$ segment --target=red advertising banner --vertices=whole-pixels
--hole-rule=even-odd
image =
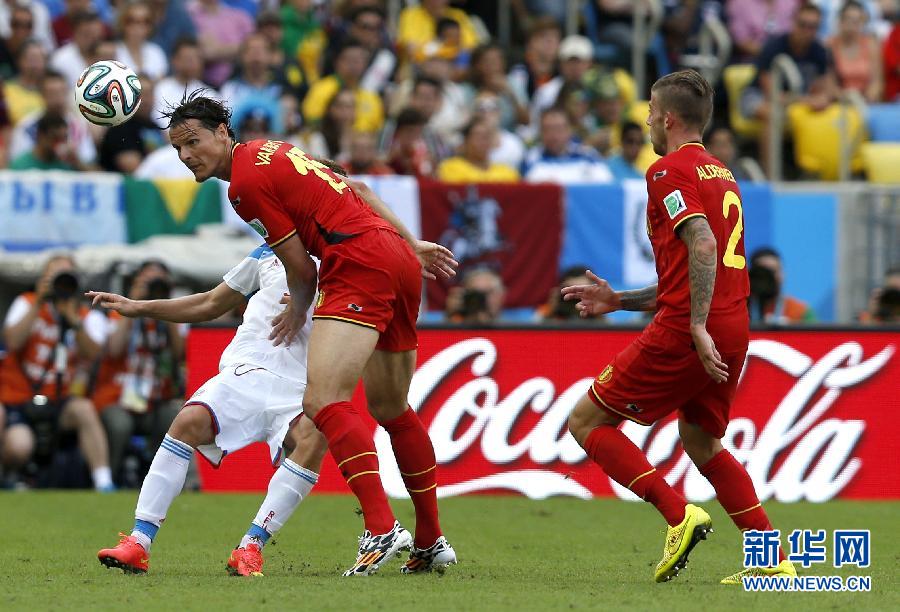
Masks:
[[[638,332],[613,330],[451,330],[421,329],[419,363],[410,393],[410,405],[419,412],[434,443],[439,469],[440,496],[480,492],[516,493],[539,499],[554,495],[632,497],[631,493],[612,483],[583,453],[564,427],[570,409],[613,355],[635,338]],[[871,331],[776,331],[754,333],[724,444],[745,464],[762,499],[824,501],[834,498],[900,498],[900,474],[895,466],[900,408],[900,333]],[[624,431],[687,498],[696,502],[713,498],[713,490],[693,466],[678,444],[677,423],[671,418],[648,428],[626,422]],[[264,490],[272,471],[264,447],[257,445],[227,458],[218,471],[204,464],[201,473],[205,490]],[[191,331],[188,347],[189,391],[217,372],[218,355],[233,335],[232,329],[197,329]],[[390,496],[406,497],[386,433],[371,422],[381,461],[382,479]],[[327,458],[316,490],[322,492],[347,492],[332,460]],[[359,391],[353,402],[364,413],[364,398]]]
[[[451,249],[460,263],[460,276],[471,267],[484,266],[500,271],[506,290],[505,306],[513,308],[538,306],[547,300],[550,290],[558,281],[558,265],[563,233],[563,190],[558,184],[486,184],[456,185],[420,180],[421,233],[424,239],[437,242]],[[448,286],[440,281],[426,284],[428,309],[443,310]]]

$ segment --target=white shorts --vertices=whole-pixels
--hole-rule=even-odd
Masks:
[[[197,404],[206,407],[213,420],[216,431],[215,444],[198,446],[198,451],[214,465],[218,466],[227,454],[241,449],[254,442],[268,442],[273,466],[277,466],[280,461],[283,441],[292,424],[302,413],[302,401],[306,385],[274,374],[266,369],[247,364],[239,364],[224,369],[197,390],[185,405]]]

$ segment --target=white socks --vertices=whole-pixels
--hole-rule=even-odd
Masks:
[[[271,535],[277,533],[290,517],[303,499],[308,495],[318,479],[318,474],[302,467],[285,457],[282,463],[269,482],[267,495],[247,533],[241,541],[240,546],[244,547],[253,539],[264,545]]]
[[[111,468],[108,466],[103,466],[93,469],[91,472],[93,483],[96,490],[101,491],[108,491],[113,489],[114,485],[112,478]]]
[[[193,453],[193,449],[185,443],[166,435],[152,462],[141,488],[135,513],[136,521],[135,531],[132,533],[144,547],[148,551],[156,530],[165,518],[168,510],[174,499],[182,490]]]

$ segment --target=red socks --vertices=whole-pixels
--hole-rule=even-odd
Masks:
[[[413,502],[416,516],[415,545],[420,548],[429,548],[442,534],[438,517],[436,473],[436,461],[432,443],[416,412],[408,408],[402,415],[381,424],[390,436],[393,451],[405,485]]]
[[[728,451],[723,449],[704,465],[699,467],[699,471],[712,485],[716,491],[719,502],[740,530],[772,530],[771,524],[757,497],[752,481],[745,469]],[[779,553],[780,561],[786,557],[780,547]]]
[[[345,401],[330,404],[321,409],[313,419],[316,426],[328,440],[329,449],[346,481],[359,501],[364,515],[365,528],[374,535],[384,534],[392,530],[395,519],[386,497],[380,478],[378,460],[372,437],[354,411],[350,402]]]
[[[601,425],[592,430],[585,441],[584,448],[589,457],[602,468],[607,475],[656,507],[671,527],[684,521],[686,500],[666,483],[663,477],[649,463],[640,449],[615,427],[608,425]]]

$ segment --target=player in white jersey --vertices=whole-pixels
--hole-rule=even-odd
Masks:
[[[283,448],[288,451],[269,483],[267,495],[239,546],[233,550],[226,569],[233,575],[261,575],[263,546],[285,523],[316,482],[327,443],[308,418],[302,418],[302,400],[306,385],[307,346],[312,319],[310,311],[305,326],[291,344],[274,347],[269,339],[273,319],[285,309],[282,301],[289,292],[284,268],[269,246],[261,245],[224,276],[223,282],[209,292],[171,299],[136,301],[112,293],[88,292],[94,303],[129,317],[145,317],[174,322],[194,323],[216,319],[247,300],[243,321],[230,344],[221,355],[219,373],[194,393],[172,424],[154,458],[140,491],[135,514],[135,526],[130,536],[123,533],[117,547],[100,550],[97,557],[106,567],[117,567],[130,574],[148,571],[150,546],[173,501],[183,487],[189,463],[195,449],[217,466],[226,455],[259,440],[269,444],[273,467],[279,464]]]

